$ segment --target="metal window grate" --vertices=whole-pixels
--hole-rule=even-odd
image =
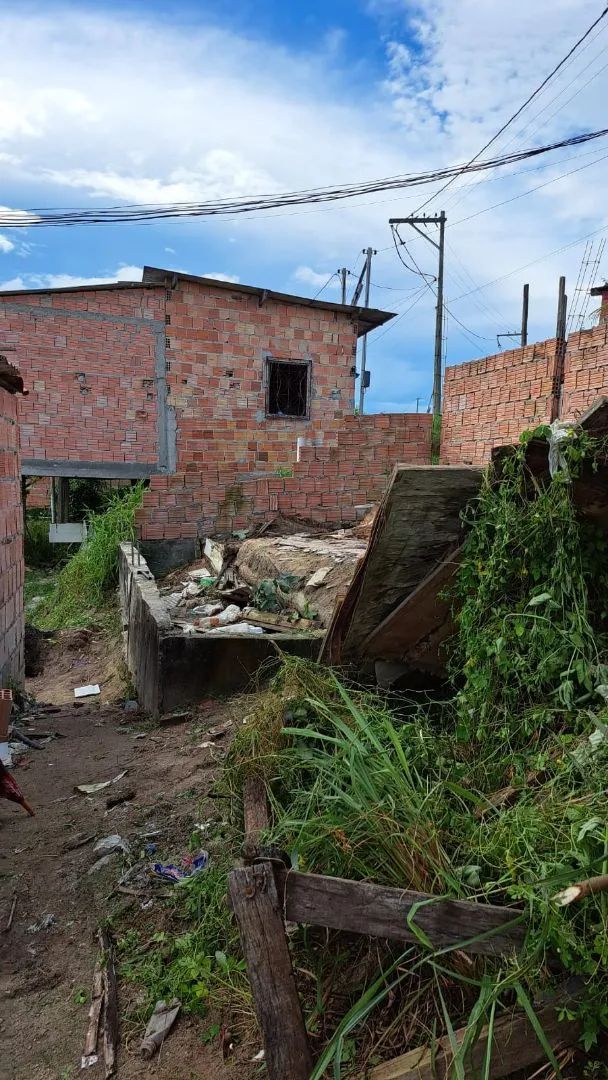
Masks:
[[[268,416],[283,417],[298,417],[307,418],[309,414],[310,384],[310,365],[309,361],[301,362],[267,358],[267,377],[266,412]]]

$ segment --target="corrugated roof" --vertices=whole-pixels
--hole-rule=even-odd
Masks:
[[[228,282],[212,278],[171,271],[166,269],[144,266],[143,281],[147,285],[160,284],[170,288],[181,280],[234,292],[257,296],[262,304],[267,299],[284,303],[347,314],[358,322],[358,336],[384,324],[395,317],[395,313],[387,312],[377,309],[360,307],[308,298],[244,284]]]

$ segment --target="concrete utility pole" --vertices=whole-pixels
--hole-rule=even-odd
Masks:
[[[528,333],[528,320],[529,298],[529,284],[524,284],[523,288],[522,309],[521,338],[521,347],[525,347],[527,345]]]
[[[442,375],[442,328],[444,309],[443,293],[444,289],[444,259],[446,215],[443,209],[439,215],[431,216],[423,215],[400,219],[389,219],[389,225],[396,226],[403,224],[408,224],[438,250],[437,297],[435,331],[434,357],[433,394],[433,415],[438,417],[441,413]],[[437,225],[439,229],[439,242],[435,241],[418,226],[430,224]]]
[[[347,289],[347,278],[349,273],[347,268],[343,267],[337,271],[338,276],[340,280],[341,286],[341,303],[345,305],[347,301],[346,297]]]
[[[359,401],[359,413],[361,416],[364,412],[364,406],[365,392],[367,388],[366,376],[367,334],[363,335],[360,374]],[[372,256],[377,252],[370,247],[361,252],[366,256],[366,261],[364,267],[365,281],[364,304],[365,309],[369,306],[369,301],[371,277],[371,266]]]

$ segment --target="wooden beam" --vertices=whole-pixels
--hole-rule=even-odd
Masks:
[[[513,1012],[496,1020],[493,1028],[490,1075],[495,1080],[541,1064],[547,1057],[525,1014],[521,1012]],[[419,1047],[393,1060],[371,1069],[368,1080],[446,1080],[450,1077],[453,1058],[448,1037],[444,1036],[432,1047]],[[580,1023],[560,1020],[560,1009],[547,1004],[535,1013],[553,1050],[576,1045],[581,1029]],[[483,1027],[463,1069],[466,1080],[473,1080],[478,1077],[484,1064],[488,1039],[488,1029]],[[466,1027],[455,1032],[456,1042],[461,1045],[466,1033]]]
[[[415,904],[424,904],[415,912],[414,924],[437,948],[456,946],[465,952],[488,955],[505,954],[521,948],[526,930],[521,924],[523,913],[515,909],[465,901],[438,899],[426,894],[368,883],[278,869],[276,873],[280,893],[284,898],[284,914],[288,922],[318,925],[342,931],[414,943],[419,940],[408,924],[407,919]]]
[[[452,601],[442,595],[452,580],[460,563],[462,549],[458,548],[437,566],[372,632],[361,645],[361,653],[367,657],[410,661],[416,666],[439,673],[445,669],[445,664],[439,654],[440,645],[454,630],[451,614]]]
[[[268,829],[270,823],[266,787],[263,778],[253,775],[246,778],[243,785],[243,806],[245,841],[249,844],[258,844],[261,833]]]
[[[271,863],[261,863],[250,867],[237,868],[229,875],[229,891],[238,925],[258,1022],[262,1036],[269,1080],[309,1080],[313,1063],[292,968],[280,903]]]

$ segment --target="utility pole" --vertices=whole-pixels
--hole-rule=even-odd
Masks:
[[[525,347],[527,345],[528,333],[528,320],[529,298],[529,284],[524,284],[523,288],[522,309],[521,338],[521,347]]]
[[[338,276],[340,280],[341,286],[341,303],[345,305],[347,301],[346,299],[348,270],[347,268],[343,267],[337,271]]]
[[[363,335],[360,374],[359,401],[359,415],[363,415],[364,411],[364,405],[365,393],[368,384],[366,367],[367,347],[367,334]],[[369,307],[369,301],[371,277],[371,265],[372,257],[377,251],[369,247],[362,252],[366,257],[364,268],[365,283],[364,302],[364,308]]]
[[[442,375],[442,328],[444,309],[443,295],[444,289],[444,258],[446,215],[443,209],[439,215],[431,216],[425,215],[399,219],[389,219],[389,225],[396,226],[403,224],[409,225],[435,247],[438,253],[437,296],[434,353],[433,395],[433,415],[438,417],[441,413]],[[425,231],[418,226],[430,224],[439,226],[439,242],[434,241]]]

